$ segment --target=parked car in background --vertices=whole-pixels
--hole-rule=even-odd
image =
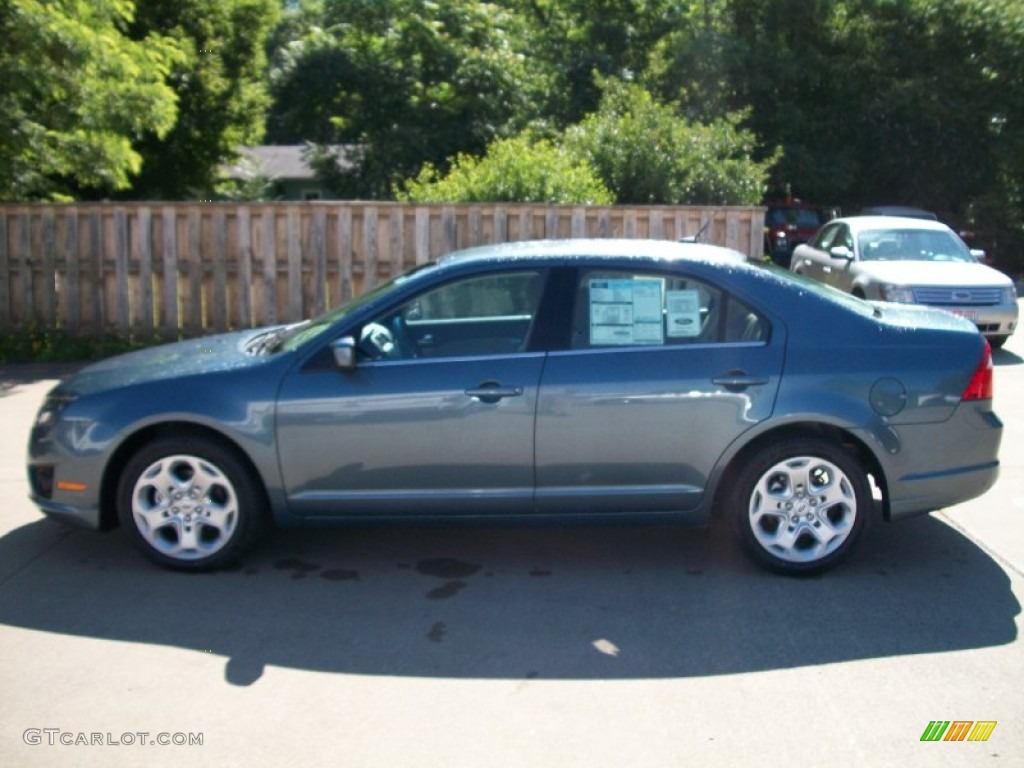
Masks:
[[[938,217],[936,213],[924,209],[906,206],[874,206],[863,209],[859,215],[868,216],[893,216],[938,221]]]
[[[765,231],[764,244],[765,252],[773,262],[783,267],[788,267],[793,250],[796,246],[809,240],[829,218],[828,213],[821,207],[796,201],[787,202],[768,202],[765,214]]]
[[[919,208],[906,206],[875,206],[863,209],[859,215],[864,216],[870,215],[879,216],[896,216],[937,221],[943,221],[935,212]],[[993,261],[993,254],[981,248],[976,246],[977,234],[969,229],[954,230],[973,252],[980,262],[991,265]]]
[[[947,226],[935,220],[889,216],[861,216],[833,220],[810,241],[795,250],[791,264],[791,271],[823,282],[862,298],[935,307],[969,319],[995,348],[1001,346],[1017,329],[1019,311],[1014,283],[1008,276],[982,263],[983,252],[970,250],[959,236]]]
[[[482,521],[635,521],[705,524],[716,514],[734,525],[755,560],[782,573],[807,574],[833,566],[851,553],[878,509],[887,521],[927,512],[981,495],[996,481],[1002,425],[992,412],[991,350],[968,322],[940,311],[863,302],[777,269],[751,264],[738,252],[707,245],[608,239],[505,244],[450,255],[410,272],[316,320],[270,329],[250,330],[147,349],[89,366],[51,390],[36,418],[27,453],[31,496],[45,514],[87,528],[123,526],[139,549],[156,563],[188,571],[222,567],[236,560],[271,519],[284,526],[363,522]]]

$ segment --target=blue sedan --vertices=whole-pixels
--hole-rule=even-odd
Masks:
[[[143,554],[160,564],[188,571],[232,564],[271,525],[447,520],[627,520],[705,524],[718,517],[732,524],[753,559],[777,572],[817,573],[848,557],[875,516],[891,521],[953,505],[984,493],[996,481],[1002,425],[992,410],[992,366],[989,345],[967,320],[924,307],[866,302],[786,272],[747,263],[740,253],[706,245],[634,240],[571,240],[509,244],[463,251],[408,273],[320,318],[288,326],[246,331],[157,347],[103,361],[60,383],[45,400],[30,436],[28,467],[32,499],[48,516],[93,530],[123,525]]]

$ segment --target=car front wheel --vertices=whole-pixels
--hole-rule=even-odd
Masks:
[[[162,565],[182,570],[209,570],[231,564],[257,536],[264,516],[262,494],[234,453],[216,442],[198,437],[158,440],[146,445],[127,462],[121,475],[117,495],[118,515],[137,547],[150,559]]]
[[[846,451],[824,440],[812,439],[791,439],[772,445],[749,459],[739,472],[730,494],[729,507],[735,514],[743,542],[756,561],[772,570],[792,575],[821,573],[847,557],[867,526],[872,512],[873,500],[866,474]]]

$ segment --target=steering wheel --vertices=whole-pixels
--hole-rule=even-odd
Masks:
[[[393,359],[400,356],[400,350],[391,331],[385,325],[374,322],[363,327],[360,334],[359,349],[372,360],[387,359]]]

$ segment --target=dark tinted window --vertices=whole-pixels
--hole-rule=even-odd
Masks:
[[[363,359],[385,360],[513,354],[525,349],[540,300],[544,279],[541,271],[506,272],[458,280],[425,292],[413,300],[365,325],[361,330],[359,348]]]
[[[841,228],[841,224],[833,224],[824,227],[812,241],[812,246],[820,250],[827,250],[832,244]]]

